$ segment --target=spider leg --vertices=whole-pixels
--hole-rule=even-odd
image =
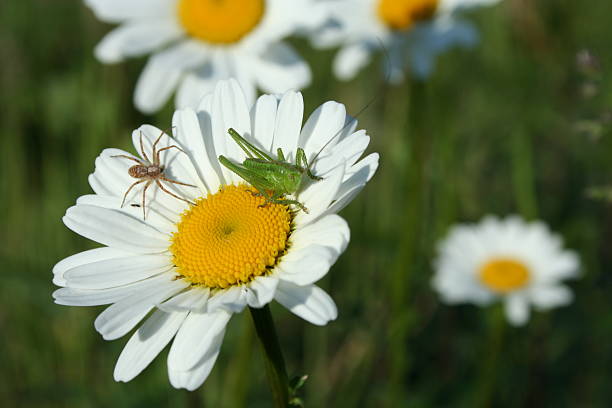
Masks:
[[[156,152],[156,157],[155,159],[157,164],[159,164],[160,160],[160,153],[165,150],[169,150],[170,149],[175,148],[184,153],[186,152],[178,146],[176,145],[170,145],[172,146],[165,147],[161,149]]]
[[[145,199],[146,195],[146,191],[151,184],[152,182],[152,180],[148,180],[143,189],[142,198],[142,199],[143,219],[146,220]]]
[[[146,181],[147,180],[141,180],[134,182],[128,189],[125,193],[120,207],[121,208],[123,208],[127,196],[132,189],[137,185],[142,183]]]
[[[194,205],[194,203],[175,194],[170,191],[163,186],[160,180],[161,179],[157,179],[155,180],[157,185],[161,190],[170,195],[173,197],[186,202],[189,204]]]
[[[187,186],[192,187],[197,187],[197,186],[185,183],[180,182],[175,180],[170,179],[162,175],[161,174],[158,178],[161,180],[175,184]]]
[[[136,158],[125,155],[113,155],[112,158],[125,158],[136,162],[143,166],[145,165],[143,162]]]
[[[143,144],[143,134],[141,130],[140,132],[140,147],[142,156],[147,162],[151,162],[150,161],[144,149]]]
[[[162,131],[156,140],[153,145],[152,155],[154,160],[153,164],[159,165],[159,155],[160,154],[156,153],[156,147],[162,136],[163,136],[164,132]]]

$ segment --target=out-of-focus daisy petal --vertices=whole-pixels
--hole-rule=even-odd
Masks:
[[[108,64],[121,62],[126,58],[140,56],[150,52],[181,36],[182,30],[172,21],[163,19],[159,21],[134,21],[121,26],[115,29],[105,36],[95,49],[95,55],[100,61]]]
[[[311,82],[311,72],[307,63],[289,46],[283,43],[278,43],[270,46],[263,54],[252,60],[252,65],[253,75],[259,86],[264,92],[273,93],[279,93],[289,90],[293,90],[302,89]]]
[[[516,326],[522,326],[528,321],[530,312],[529,311],[529,306],[527,300],[523,296],[516,294],[508,297],[505,302],[505,312],[508,319],[510,323]]]
[[[185,71],[191,69],[204,62],[208,55],[208,51],[205,46],[193,41],[183,41],[172,47],[153,55],[147,63],[137,82],[134,98],[134,102],[137,108],[146,113],[151,113],[157,111],[168,99],[177,86]]]
[[[95,13],[98,18],[106,22],[115,23],[121,22],[126,20],[139,19],[156,19],[164,16],[168,16],[173,10],[176,0],[132,0],[128,1],[122,0],[85,0],[85,2]]]

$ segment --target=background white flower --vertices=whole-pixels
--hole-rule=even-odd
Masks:
[[[550,232],[547,226],[541,222],[526,222],[519,217],[513,216],[502,220],[495,217],[487,217],[478,224],[458,225],[452,228],[447,237],[439,243],[437,258],[434,263],[435,273],[432,282],[434,289],[440,294],[442,301],[450,304],[471,303],[478,305],[486,305],[500,299],[504,302],[505,310],[508,320],[515,325],[523,325],[529,318],[529,304],[533,305],[536,309],[545,310],[570,303],[572,299],[572,292],[560,282],[565,279],[578,277],[579,259],[574,252],[563,249],[561,239]]]
[[[250,103],[254,101],[257,87],[268,93],[280,93],[293,89],[301,89],[310,83],[311,75],[309,67],[292,48],[281,40],[300,30],[317,26],[324,16],[311,7],[313,0],[228,0],[221,2],[213,0],[85,0],[100,20],[121,25],[106,36],[96,47],[95,53],[100,62],[116,63],[130,57],[153,53],[136,84],[134,103],[139,110],[148,113],[158,110],[177,88],[176,107],[196,106],[201,96],[211,91],[218,80],[234,77],[239,81]]]
[[[473,7],[495,4],[501,0],[318,0],[332,17],[324,29],[317,30],[312,36],[314,46],[322,48],[341,47],[334,60],[333,70],[338,79],[347,80],[352,79],[362,68],[370,62],[373,53],[381,51],[381,42],[388,52],[389,60],[385,62],[390,82],[397,83],[404,79],[406,67],[409,67],[412,76],[423,79],[429,75],[433,69],[437,55],[456,45],[465,46],[472,46],[478,42],[478,33],[472,24],[458,17],[461,10]]]
[[[314,111],[302,127],[303,101],[300,93],[288,92],[279,99],[270,95],[261,96],[250,110],[237,81],[220,81],[213,94],[204,98],[197,111],[187,108],[176,112],[173,119],[174,138],[163,135],[157,147],[180,146],[185,152],[174,149],[164,151],[160,156],[166,176],[198,187],[168,185],[174,192],[197,204],[190,205],[152,187],[147,198],[147,215],[145,220],[140,209],[130,204],[140,202],[142,191],[135,189],[128,197],[126,206],[119,208],[126,189],[135,180],[127,174],[132,162],[113,156],[130,154],[117,149],[106,149],[96,160],[96,170],[88,179],[95,194],[79,197],[76,205],[68,209],[63,220],[70,229],[105,246],[68,257],[54,266],[54,283],[63,287],[53,294],[57,303],[77,306],[110,305],[95,321],[96,328],[107,341],[122,337],[146,318],[127,343],[115,367],[116,381],[129,381],[141,372],[169,342],[173,340],[168,359],[168,372],[172,386],[192,390],[200,386],[209,374],[219,353],[226,325],[232,314],[242,311],[246,306],[261,308],[274,299],[295,314],[316,325],[323,325],[337,317],[336,307],[330,296],[314,284],[326,274],[347,245],[350,233],[347,223],[336,214],[356,196],[378,168],[378,155],[373,153],[359,161],[370,139],[346,114],[344,106],[335,102],[327,102]],[[313,165],[313,172],[324,179],[305,186],[296,196],[310,211],[289,211],[285,206],[269,204],[261,209],[263,198],[254,196],[242,179],[219,164],[219,154],[241,163],[246,157],[226,133],[230,126],[264,150],[275,152],[280,146],[291,161],[300,145],[310,160],[328,140],[332,140]],[[162,132],[153,126],[145,125],[133,132],[134,147],[139,151],[141,134],[147,153]]]

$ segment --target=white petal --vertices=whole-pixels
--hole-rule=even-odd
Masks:
[[[282,148],[286,158],[290,160],[295,159],[295,155],[298,145],[299,136],[302,125],[304,107],[302,93],[289,91],[284,94],[279,104],[276,117],[273,146],[275,152],[277,148]]]
[[[192,109],[188,109],[177,110],[173,117],[173,126],[177,140],[182,144],[183,148],[189,155],[199,174],[199,178],[203,180],[209,193],[216,192],[221,184],[221,182],[217,174],[219,170],[217,158],[212,155],[207,149],[196,113]],[[213,159],[217,165],[210,163]],[[210,137],[209,132],[206,136]]]
[[[314,174],[324,177],[330,171],[341,163],[345,163],[345,171],[350,171],[350,169],[362,155],[369,143],[370,139],[364,130],[360,130],[343,139],[338,137],[339,143],[334,146],[331,149],[325,148],[311,167]],[[345,172],[345,178],[349,177]],[[350,122],[355,125],[357,122]]]
[[[328,149],[333,147],[337,143],[339,134],[345,125],[346,115],[346,109],[344,105],[333,101],[329,101],[317,108],[311,115],[306,122],[301,132],[299,140],[299,146],[303,147],[308,158],[312,159],[324,146]]]
[[[117,211],[85,205],[77,205],[69,208],[63,218],[65,225],[75,232],[87,238],[111,247],[115,247],[119,249],[137,253],[158,253],[167,250],[169,243],[168,237],[142,221],[130,217]]]
[[[379,156],[378,153],[372,153],[358,163],[361,167],[359,171],[354,174],[347,180],[343,182],[337,192],[337,196],[333,199],[335,200],[328,208],[325,213],[330,214],[339,212],[355,198],[358,193],[362,190],[368,180],[369,181],[376,171],[378,167]]]
[[[254,279],[254,280],[248,284],[246,296],[247,302],[250,307],[260,308],[271,302],[274,296],[276,288],[279,282],[278,278],[273,276],[269,277],[261,276]]]
[[[310,84],[311,80],[311,73],[308,64],[289,46],[283,43],[272,43],[266,51],[259,55],[259,59],[252,59],[252,66],[253,74],[260,88],[267,93],[281,93],[291,90],[299,90]]]
[[[121,286],[148,278],[173,268],[171,258],[167,255],[130,255],[132,256],[102,260],[75,267],[67,271],[64,275],[69,287],[85,289],[103,289]]]
[[[220,350],[224,335],[224,330],[213,341],[208,352],[196,367],[188,371],[179,371],[168,368],[169,379],[172,385],[176,388],[184,388],[190,391],[194,390],[201,386],[211,372]]]
[[[169,370],[180,371],[189,371],[205,360],[214,347],[216,338],[224,333],[225,328],[232,314],[222,310],[212,313],[190,313],[178,332],[170,350],[168,357],[168,366]]]
[[[344,165],[341,165],[332,171],[322,180],[311,183],[304,191],[299,194],[298,199],[307,207],[308,213],[302,211],[297,215],[295,220],[297,224],[304,225],[315,220],[325,212],[333,201],[337,198],[337,194],[342,182],[344,175]]]
[[[132,0],[128,1],[122,0],[85,0],[85,2],[94,12],[98,18],[102,21],[114,23],[132,19],[141,19],[156,18],[173,15],[174,9],[176,6],[176,0]]]
[[[324,246],[332,250],[336,255],[336,257],[344,251],[350,239],[350,231],[347,222],[339,216],[334,214],[330,214],[302,228],[297,229],[291,236],[291,241],[292,249],[302,249],[312,245]]]
[[[155,311],[136,331],[132,336],[122,351],[115,366],[114,375],[115,381],[127,382],[133,379],[145,369],[170,341],[176,333],[187,315],[187,312],[179,313],[167,313],[160,311]]]
[[[182,41],[179,44],[153,55],[147,63],[137,82],[134,98],[134,102],[137,108],[144,113],[152,113],[160,109],[170,96],[177,86],[184,72],[201,64],[208,58],[208,50],[202,45],[193,41]]]
[[[178,213],[174,209],[170,210],[162,205],[159,199],[155,199],[154,190],[147,189],[145,198],[146,216],[142,210],[142,192],[136,186],[126,198],[125,204],[121,208],[122,197],[95,194],[82,196],[77,199],[77,206],[84,205],[99,207],[117,211],[137,220],[141,220],[163,234],[170,235],[176,231],[176,222],[178,219]],[[132,191],[137,197],[133,197]]]
[[[190,311],[198,313],[202,313],[206,311],[206,307],[210,292],[209,288],[190,287],[185,292],[181,293],[162,303],[157,306],[160,309],[167,312],[177,312]]]
[[[115,63],[123,61],[125,58],[143,55],[181,36],[183,31],[174,21],[166,19],[158,20],[139,20],[130,22],[115,29],[105,36],[101,42],[95,47],[95,55],[102,63]]]
[[[240,313],[247,305],[247,290],[246,286],[232,286],[230,288],[218,291],[211,296],[207,304],[207,311],[211,313],[219,309],[223,309],[235,313]]]
[[[528,303],[524,296],[520,294],[512,294],[514,295],[509,295],[505,301],[505,312],[508,319],[510,323],[516,326],[522,326],[528,321],[530,313]]]
[[[261,95],[251,110],[251,125],[254,138],[265,151],[272,151],[272,145],[274,137],[274,130],[276,119],[278,103],[277,98],[272,95]]]
[[[302,250],[294,250],[283,256],[280,261],[277,267],[279,278],[285,281],[291,282],[297,285],[304,286],[309,285],[319,280],[327,274],[336,256],[333,250],[325,246],[311,245]]]
[[[93,306],[104,305],[114,303],[141,292],[145,291],[149,291],[160,286],[160,282],[167,282],[169,278],[165,275],[161,275],[153,278],[147,279],[123,286],[108,289],[94,290],[67,288],[62,288],[54,292],[53,296],[57,304],[72,306]]]
[[[70,269],[91,263],[117,258],[124,257],[130,253],[112,248],[103,247],[89,250],[75,254],[64,259],[57,263],[53,268],[53,275],[54,273],[53,283],[59,286],[65,286],[66,282],[64,278],[64,273]]]
[[[299,286],[286,282],[281,281],[276,291],[275,300],[277,301],[293,313],[313,324],[322,326],[337,318],[337,309],[333,300],[326,292],[314,285],[304,286]]]
[[[212,120],[211,124],[213,137],[217,154],[225,156],[231,160],[242,162],[243,158],[245,157],[244,153],[228,134],[228,129],[232,128],[245,138],[249,139],[251,134],[249,110],[246,103],[245,97],[237,81],[233,80],[221,81],[216,86],[212,101]],[[238,182],[242,179],[224,167],[222,168],[225,179]]]
[[[371,49],[364,43],[358,42],[342,47],[336,56],[333,63],[333,70],[336,77],[341,80],[349,80],[355,77],[359,70],[369,63],[371,56]]]
[[[128,332],[150,312],[155,305],[161,302],[189,285],[185,280],[175,280],[171,274],[167,274],[165,282],[161,281],[158,285],[151,287],[147,290],[143,290],[110,306],[101,313],[96,319],[94,324],[97,331],[102,335],[105,340],[113,340],[123,336]]]

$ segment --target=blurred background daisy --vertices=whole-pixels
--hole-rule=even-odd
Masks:
[[[436,57],[453,46],[469,47],[475,45],[478,40],[478,34],[476,28],[457,14],[469,8],[497,3],[501,0],[318,0],[320,5],[326,8],[331,20],[320,30],[315,30],[313,36],[313,45],[321,48],[340,47],[333,63],[334,74],[341,80],[350,80],[365,66],[371,61],[373,54],[385,51],[388,58],[385,62],[385,68],[390,82],[395,83],[401,82],[404,78],[406,70],[410,71],[410,75],[419,78],[426,78],[434,67]]]
[[[434,263],[435,274],[432,280],[433,287],[440,295],[443,301],[450,304],[471,303],[478,305],[487,305],[501,298],[508,321],[514,325],[523,325],[528,322],[531,306],[545,310],[569,304],[574,297],[568,287],[562,284],[562,280],[578,277],[579,261],[575,253],[563,249],[561,239],[551,233],[546,225],[541,222],[527,223],[519,217],[511,217],[501,220],[494,217],[487,217],[477,225],[459,225],[452,227],[447,237],[439,243],[437,257]]]
[[[275,302],[270,303],[290,375],[310,374],[302,393],[308,407],[443,407],[608,406],[610,399],[612,336],[612,251],[612,206],[604,194],[590,194],[593,188],[605,193],[612,185],[612,27],[609,23],[610,0],[570,1],[505,0],[493,6],[474,8],[458,15],[475,26],[481,41],[472,51],[454,47],[441,54],[426,82],[409,77],[397,86],[387,87],[380,67],[385,55],[378,53],[348,82],[338,81],[332,71],[337,49],[313,49],[308,38],[289,36],[282,41],[310,64],[312,84],[303,90],[304,112],[312,112],[325,101],[339,101],[352,116],[378,96],[359,117],[359,124],[372,138],[366,153],[380,152],[382,160],[376,175],[359,196],[338,214],[350,224],[351,244],[317,286],[331,295],[340,313],[334,323],[321,327],[306,322]],[[60,220],[76,198],[92,190],[85,175],[94,172],[94,160],[108,145],[135,153],[129,134],[142,123],[152,123],[172,134],[173,103],[169,100],[157,113],[145,116],[133,105],[134,88],[151,54],[136,56],[127,63],[102,65],[91,52],[106,34],[122,25],[102,23],[83,1],[71,0],[0,1],[0,102],[0,223],[2,284],[0,288],[0,395],[6,407],[174,407],[269,408],[270,394],[262,368],[261,355],[248,313],[233,314],[215,366],[203,386],[194,392],[174,389],[168,379],[167,348],[140,374],[127,384],[112,381],[115,366],[133,331],[114,341],[104,341],[93,325],[104,307],[64,307],[53,304],[51,270],[59,260],[99,246],[67,230]],[[487,214],[519,214],[527,224],[540,219],[580,258],[580,279],[562,281],[574,296],[570,304],[545,313],[533,312],[524,326],[514,330],[505,317],[501,299],[484,310],[464,303],[449,307],[431,287],[437,245],[457,223],[478,222]],[[143,217],[135,197],[126,208]]]
[[[313,0],[159,0],[84,0],[101,21],[120,25],[105,36],[95,49],[95,55],[102,63],[116,63],[128,58],[152,53],[137,82],[134,97],[135,106],[144,113],[156,112],[176,90],[176,107],[196,106],[203,95],[211,91],[216,81],[232,77],[238,80],[250,101],[254,101],[257,88],[269,93],[279,93],[290,89],[299,90],[311,82],[310,66],[282,39],[301,30],[320,24],[323,15],[312,12]]]

